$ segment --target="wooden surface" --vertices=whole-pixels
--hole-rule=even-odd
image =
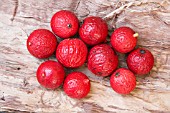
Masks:
[[[31,112],[57,112],[68,113],[72,112],[101,113],[116,113],[114,112],[123,113],[157,113],[170,112],[170,0],[143,0],[139,1],[131,0],[40,0],[0,0],[0,111]],[[61,87],[54,91],[44,89],[37,82],[35,73],[37,68],[41,62],[49,59],[40,60],[35,58],[28,53],[26,46],[27,37],[34,29],[41,28],[45,28],[50,29],[50,19],[55,12],[62,9],[67,9],[75,12],[79,19],[81,20],[87,16],[92,15],[96,15],[105,19],[109,25],[109,29],[111,32],[115,28],[124,25],[131,27],[137,32],[139,33],[138,46],[147,48],[153,53],[155,60],[154,67],[150,74],[144,77],[137,77],[137,88],[129,95],[119,95],[112,90],[109,83],[109,77],[103,78],[94,76],[91,72],[88,71],[85,65],[80,68],[75,70],[79,70],[87,74],[91,80],[91,90],[89,95],[85,98],[81,100],[72,99],[65,95]],[[125,55],[119,53],[120,66],[126,67],[125,60]],[[54,56],[50,58],[56,60]],[[69,72],[74,71],[74,70],[69,70]]]

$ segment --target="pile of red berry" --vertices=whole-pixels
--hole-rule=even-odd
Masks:
[[[144,48],[138,48],[134,50],[137,42],[138,33],[136,33],[130,28],[125,26],[118,28],[112,33],[110,42],[111,46],[105,42],[107,42],[106,38],[108,35],[108,27],[106,22],[102,18],[94,16],[88,17],[84,19],[82,25],[79,25],[78,19],[74,13],[67,10],[61,10],[53,15],[51,22],[51,26],[53,33],[46,29],[38,29],[33,31],[30,35],[27,40],[27,46],[28,50],[34,57],[41,58],[47,58],[51,56],[55,51],[58,62],[50,60],[44,62],[38,67],[36,75],[39,83],[44,87],[50,89],[55,89],[59,87],[63,82],[63,88],[65,93],[70,97],[79,99],[85,97],[89,93],[90,89],[90,81],[88,77],[84,73],[80,72],[73,72],[69,74],[65,77],[65,73],[64,66],[66,69],[71,68],[77,68],[83,65],[87,59],[87,65],[89,70],[96,75],[105,77],[111,75],[110,80],[111,87],[118,93],[123,94],[128,94],[133,91],[136,85],[136,78],[134,74],[141,75],[147,74],[152,68],[154,63],[154,58],[150,51]],[[118,57],[115,51],[122,53],[128,53],[127,61],[127,65],[129,69],[123,68],[117,69],[118,65]],[[63,39],[59,44],[55,35]],[[78,32],[80,38],[75,37]],[[90,48],[89,53],[88,51],[87,44]]]

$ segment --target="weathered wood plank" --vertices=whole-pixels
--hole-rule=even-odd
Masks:
[[[139,1],[127,0],[90,0],[56,0],[58,1],[48,0],[37,1],[31,0],[30,1],[24,0],[1,0],[0,5],[0,84],[0,110],[20,112],[75,112],[100,113],[99,112],[107,113],[110,112],[126,112],[130,113],[143,112],[170,112],[170,0],[143,0]],[[86,65],[78,69],[75,69],[83,72],[87,74],[91,80],[92,87],[89,95],[85,98],[81,100],[72,99],[65,95],[61,88],[54,91],[43,89],[38,83],[35,76],[36,70],[40,63],[48,59],[40,60],[31,56],[27,50],[26,45],[27,36],[35,29],[40,28],[45,28],[50,29],[49,23],[52,16],[55,12],[62,9],[68,9],[75,12],[79,19],[82,20],[87,16],[92,15],[96,15],[105,18],[109,26],[109,30],[113,32],[113,28],[125,25],[132,27],[137,32],[141,35],[138,40],[138,46],[148,48],[154,54],[155,60],[155,64],[153,70],[145,77],[137,77],[137,88],[129,95],[119,95],[112,90],[109,84],[109,77],[103,78],[94,76],[87,68]],[[126,67],[125,60],[126,56],[122,54],[119,54],[120,58],[120,64],[122,67]],[[56,60],[54,56],[49,59],[51,59]],[[69,70],[70,72],[75,70]]]

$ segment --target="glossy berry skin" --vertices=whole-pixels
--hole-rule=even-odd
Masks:
[[[34,30],[29,36],[27,40],[27,48],[31,55],[32,54],[34,57],[39,58],[47,58],[49,57],[55,52],[57,44],[57,40],[54,34],[48,30],[44,29],[36,29],[38,30]]]
[[[151,52],[148,50],[144,48],[139,48],[135,50],[130,53],[127,58],[127,64],[129,69],[136,74],[141,75],[143,75],[149,73],[152,68],[154,64],[154,58]]]
[[[135,89],[136,85],[136,78],[134,74],[129,70],[125,68],[120,68],[114,72],[111,76],[110,81],[111,86],[114,91],[120,94],[128,94]]]
[[[65,67],[74,68],[81,66],[85,63],[88,51],[86,46],[82,40],[74,38],[75,39],[65,39],[59,43],[59,44],[56,51],[56,57],[60,63],[64,65]]]
[[[118,65],[118,57],[110,46],[106,44],[99,44],[101,45],[97,45],[92,48],[89,53],[88,57],[88,61],[87,66],[88,64],[88,69],[93,73],[98,76],[107,76],[109,75],[115,70]]]
[[[55,34],[61,38],[69,38],[73,36],[77,33],[79,27],[79,23],[78,19],[74,13],[70,11],[66,10],[62,10],[57,12],[53,15],[53,16],[51,20],[51,26],[52,30]]]
[[[135,48],[137,42],[137,38],[138,34],[134,32],[131,28],[127,27],[122,27],[118,28],[112,33],[111,38],[111,44],[115,50],[121,53],[127,53],[131,51]]]
[[[65,93],[72,98],[80,99],[86,97],[90,90],[90,81],[88,77],[84,74],[81,72],[73,72],[69,74],[66,78],[64,82],[63,88]]]
[[[55,89],[59,87],[63,82],[64,80],[65,72],[63,66],[59,63],[58,62],[49,60],[50,61],[46,61],[41,64],[38,68],[36,74],[37,79],[40,84],[44,87],[48,89]]]
[[[95,45],[103,42],[106,41],[106,38],[108,34],[108,27],[106,22],[99,17],[92,16],[90,17],[85,18],[85,19],[82,25],[79,30],[79,33],[80,37],[86,44],[91,45]]]

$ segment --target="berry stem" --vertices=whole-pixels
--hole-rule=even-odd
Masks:
[[[28,45],[31,46],[31,42],[29,42]]]
[[[118,71],[115,75],[117,78],[119,76],[119,72]]]
[[[89,81],[89,79],[86,79],[82,81],[85,83],[88,83]]]
[[[145,50],[140,50],[141,55],[142,54],[145,54]]]
[[[138,37],[139,35],[140,34],[137,33],[133,34],[133,37]]]
[[[66,26],[69,28],[73,27],[72,26],[70,23]]]
[[[42,77],[45,77],[46,76],[45,73],[42,73]]]

